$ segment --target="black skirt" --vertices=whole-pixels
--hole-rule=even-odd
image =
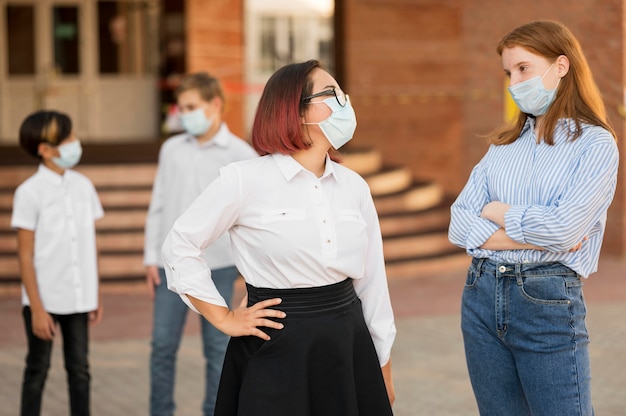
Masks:
[[[370,334],[364,319],[360,300],[356,295],[351,278],[329,286],[297,289],[277,289],[257,288],[247,285],[249,306],[263,300],[278,297],[282,299],[282,303],[274,308],[284,311],[288,315],[281,321],[285,327],[280,330],[260,328],[272,337],[268,342],[254,336],[234,337],[230,340],[224,362],[216,407],[215,416],[388,416],[392,413],[379,362]]]

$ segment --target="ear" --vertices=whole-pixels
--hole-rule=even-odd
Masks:
[[[211,106],[217,109],[218,114],[222,114],[224,110],[224,103],[222,99],[218,96],[215,96],[210,102],[210,106]]]
[[[40,142],[38,146],[37,150],[42,159],[50,159],[54,157],[58,157],[59,153],[57,149],[51,145],[47,143],[43,142]]]
[[[557,69],[557,73],[560,78],[562,78],[568,73],[569,69],[569,60],[566,55],[561,55],[557,58],[556,63]]]

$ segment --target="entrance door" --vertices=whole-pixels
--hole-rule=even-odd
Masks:
[[[95,1],[91,0],[0,0],[0,144],[16,144],[20,124],[26,115],[38,109],[54,109],[68,113],[72,118],[79,137],[86,142],[110,142],[155,140],[158,136],[158,91],[156,81],[156,40],[157,5],[154,0]]]

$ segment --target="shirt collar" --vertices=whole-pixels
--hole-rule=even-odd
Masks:
[[[219,129],[216,133],[211,139],[206,142],[198,144],[201,148],[216,146],[227,148],[230,143],[228,139],[230,135],[230,132],[226,124],[227,123],[222,122]],[[186,132],[186,140],[190,142],[197,142],[196,137]]]
[[[574,120],[570,118],[562,118],[557,121],[554,134],[555,138],[562,135],[557,134],[558,131],[569,130],[569,134],[563,135],[566,139],[576,132],[576,124]],[[536,121],[534,117],[526,117],[526,121],[520,133],[520,136],[530,129],[534,129]],[[589,125],[585,123],[581,122],[581,129],[586,129]]]
[[[299,172],[307,170],[302,165],[295,160],[292,156],[278,153],[275,153],[271,155],[275,161],[279,169],[287,181],[291,181]],[[325,170],[320,180],[331,176],[337,180],[337,175],[335,174],[334,165],[328,154],[326,156]]]
[[[62,185],[67,176],[69,170],[65,170],[65,174],[61,175],[55,172],[41,163],[38,168],[38,175],[42,176],[46,181],[58,186]]]

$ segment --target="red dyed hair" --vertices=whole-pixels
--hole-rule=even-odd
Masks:
[[[265,155],[275,153],[290,154],[309,148],[310,144],[303,133],[302,119],[306,106],[302,99],[310,95],[313,87],[310,73],[317,68],[324,69],[317,60],[310,60],[305,62],[286,65],[276,71],[268,80],[259,101],[252,129],[251,138],[252,145],[259,155]],[[331,148],[329,153],[333,160],[338,160],[338,154]]]

